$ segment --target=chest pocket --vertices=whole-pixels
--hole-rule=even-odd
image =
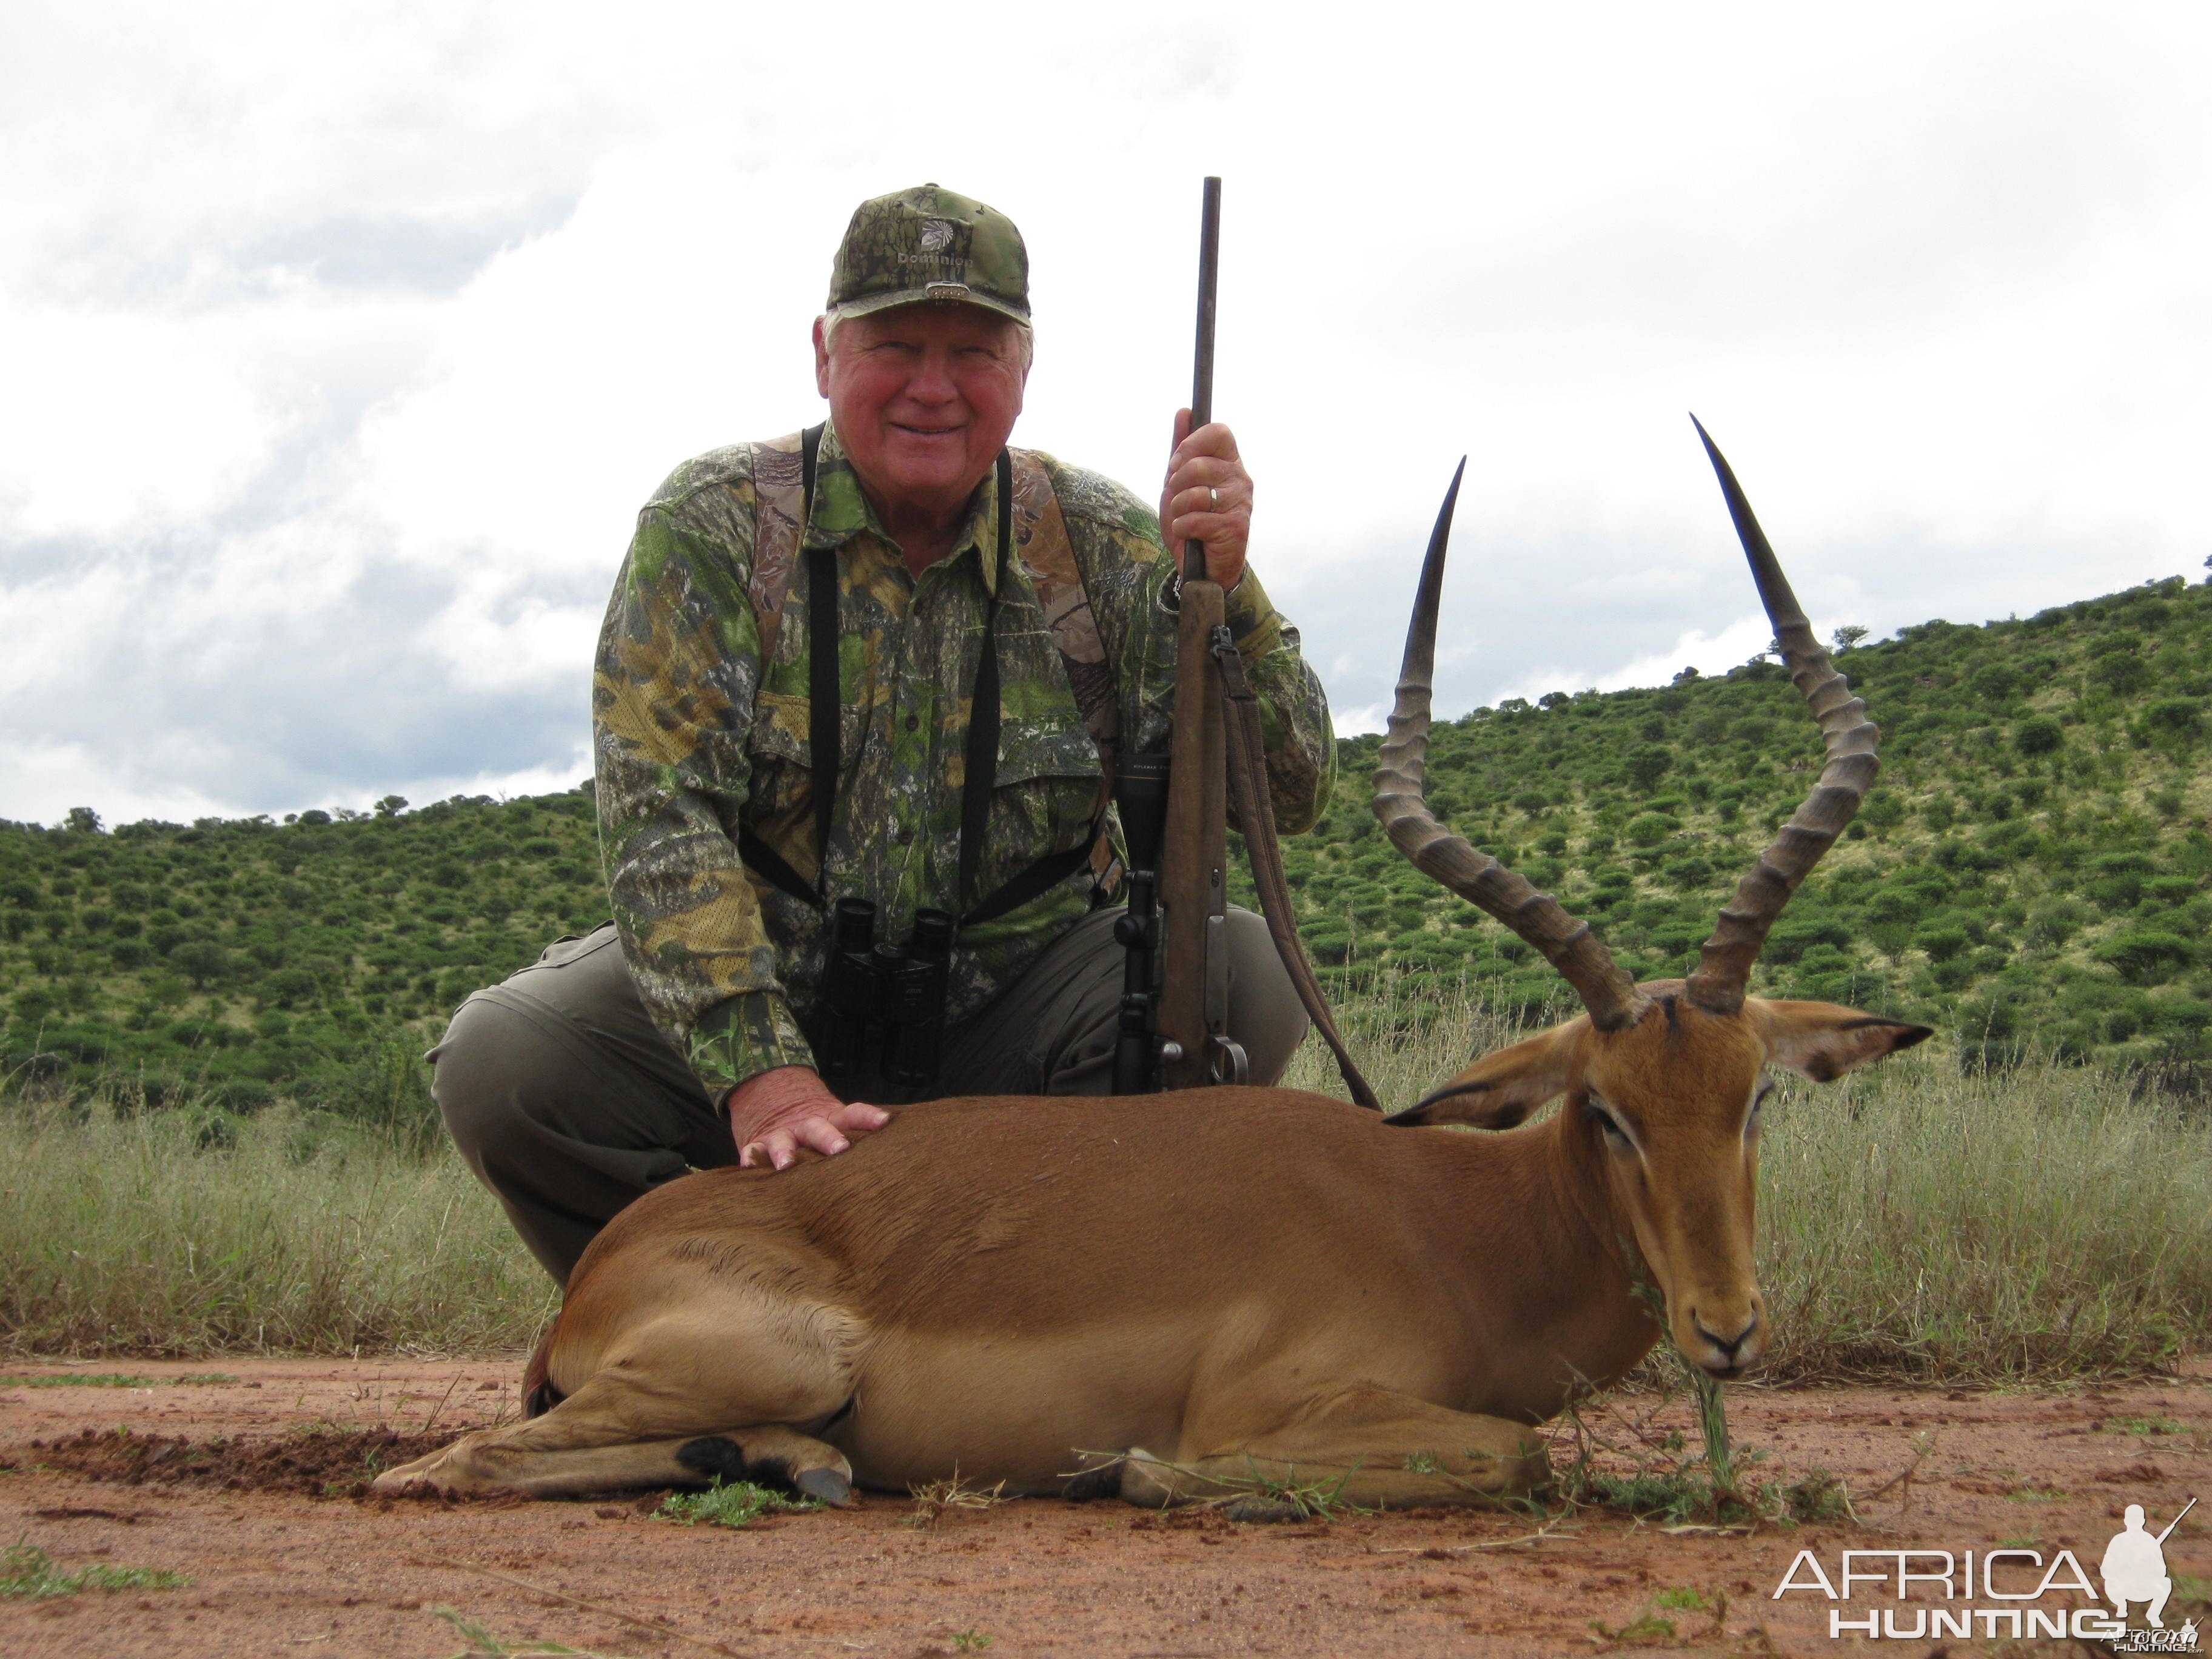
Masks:
[[[811,812],[813,759],[810,732],[811,703],[809,698],[763,690],[757,694],[755,712],[745,748],[752,769],[752,784],[744,817],[748,822],[780,821],[790,814]],[[856,708],[841,709],[839,750],[847,773],[859,756],[861,714]]]
[[[1103,805],[1106,780],[1096,743],[1084,728],[1004,727],[994,782],[994,826],[997,830],[1001,802],[1025,832],[1023,836],[1032,857],[1087,842]]]

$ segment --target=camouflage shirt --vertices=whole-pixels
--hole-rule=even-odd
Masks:
[[[956,895],[969,707],[996,568],[998,478],[986,477],[951,552],[914,576],[875,517],[831,430],[823,434],[811,517],[800,510],[799,438],[720,448],[679,466],[643,508],[602,629],[593,693],[598,815],[609,898],[646,1009],[715,1095],[763,1070],[813,1060],[799,1020],[811,1012],[828,954],[823,914],[744,866],[736,842],[742,826],[831,898],[866,896],[878,906],[878,938],[904,939],[918,907],[961,912],[1041,858],[1094,840],[1112,753],[1164,746],[1170,724],[1176,639],[1172,573],[1154,512],[1115,483],[1038,453],[1015,450],[1010,590],[999,595],[1002,737],[977,893]],[[1328,803],[1335,751],[1325,697],[1287,625],[1249,572],[1228,601],[1227,617],[1261,705],[1275,808],[1285,834],[1309,829]],[[1090,863],[1030,902],[960,933],[952,959],[948,1020],[969,1016],[1093,905],[1118,869],[1104,841]],[[817,863],[811,767],[809,645],[803,549],[839,552],[840,777],[825,859]]]

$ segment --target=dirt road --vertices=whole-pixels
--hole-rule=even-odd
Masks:
[[[21,1538],[64,1576],[92,1566],[180,1571],[191,1584],[0,1600],[0,1653],[11,1656],[275,1655],[447,1659],[471,1644],[434,1609],[450,1608],[520,1653],[532,1639],[605,1656],[1110,1656],[1159,1659],[1235,1655],[1535,1656],[1650,1645],[1716,1655],[1841,1653],[1828,1620],[1946,1605],[1919,1586],[1904,1604],[1860,1586],[1852,1602],[1773,1591],[1803,1549],[1834,1579],[1842,1550],[2035,1549],[2046,1566],[2066,1547],[2092,1575],[2128,1504],[2142,1504],[2155,1532],[2194,1494],[2207,1498],[2165,1546],[2179,1589],[2166,1622],[2203,1611],[2212,1567],[2212,1370],[2161,1383],[2006,1393],[1731,1389],[1729,1414],[1739,1446],[1763,1450],[1762,1476],[1831,1470],[1856,1494],[1860,1522],[1727,1533],[1676,1531],[1597,1511],[1555,1521],[1437,1512],[1264,1526],[1031,1500],[920,1519],[912,1500],[878,1495],[855,1513],[774,1516],[742,1530],[674,1525],[626,1504],[391,1503],[351,1495],[365,1468],[515,1411],[515,1360],[454,1362],[386,1360],[0,1364],[0,1545]],[[1990,1652],[1978,1629],[1973,1642],[1883,1641],[1894,1654]],[[1679,1402],[1644,1430],[1692,1431]],[[2031,1607],[2081,1607],[2084,1598],[2055,1590]],[[112,1372],[143,1382],[82,1387]]]

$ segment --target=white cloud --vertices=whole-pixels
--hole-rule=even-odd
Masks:
[[[800,425],[817,411],[805,334],[846,215],[861,197],[933,176],[1006,209],[1030,241],[1042,347],[1020,437],[1150,489],[1185,383],[1197,175],[1228,179],[1219,394],[1261,485],[1256,559],[1356,730],[1386,706],[1418,552],[1454,459],[1470,454],[1439,664],[1439,708],[1728,665],[1764,637],[1723,512],[1682,411],[1695,407],[1729,451],[1818,624],[1982,619],[2197,567],[2212,543],[2201,471],[2212,257],[2207,19],[2187,8],[1865,5],[1841,15],[1757,7],[1480,8],[1321,27],[1297,12],[1159,4],[1091,15],[850,6],[834,32],[789,9],[386,4],[57,8],[16,23],[0,73],[0,815],[271,810],[572,775],[580,768],[588,644],[636,503],[684,455]]]

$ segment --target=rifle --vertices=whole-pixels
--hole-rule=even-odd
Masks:
[[[1227,1037],[1226,875],[1226,766],[1220,671],[1213,650],[1216,629],[1224,629],[1224,592],[1206,574],[1202,543],[1190,540],[1182,550],[1174,720],[1164,838],[1174,856],[1164,858],[1159,897],[1166,910],[1158,1016],[1164,1078],[1168,1088],[1200,1087],[1211,1080],[1243,1082],[1247,1068],[1243,1050]],[[1219,236],[1220,179],[1208,177],[1204,188],[1191,430],[1211,422]]]
[[[1115,787],[1130,862],[1128,909],[1115,930],[1127,952],[1113,1086],[1117,1094],[1247,1081],[1249,1057],[1227,1032],[1226,817],[1232,793],[1265,916],[1281,960],[1316,1030],[1332,1050],[1354,1102],[1379,1110],[1378,1101],[1348,1053],[1297,939],[1275,833],[1258,710],[1224,618],[1225,595],[1206,572],[1203,544],[1190,540],[1183,547],[1170,754],[1127,757]],[[1205,179],[1191,428],[1211,420],[1218,251],[1220,179]],[[1159,952],[1159,984],[1154,984],[1155,950]]]

